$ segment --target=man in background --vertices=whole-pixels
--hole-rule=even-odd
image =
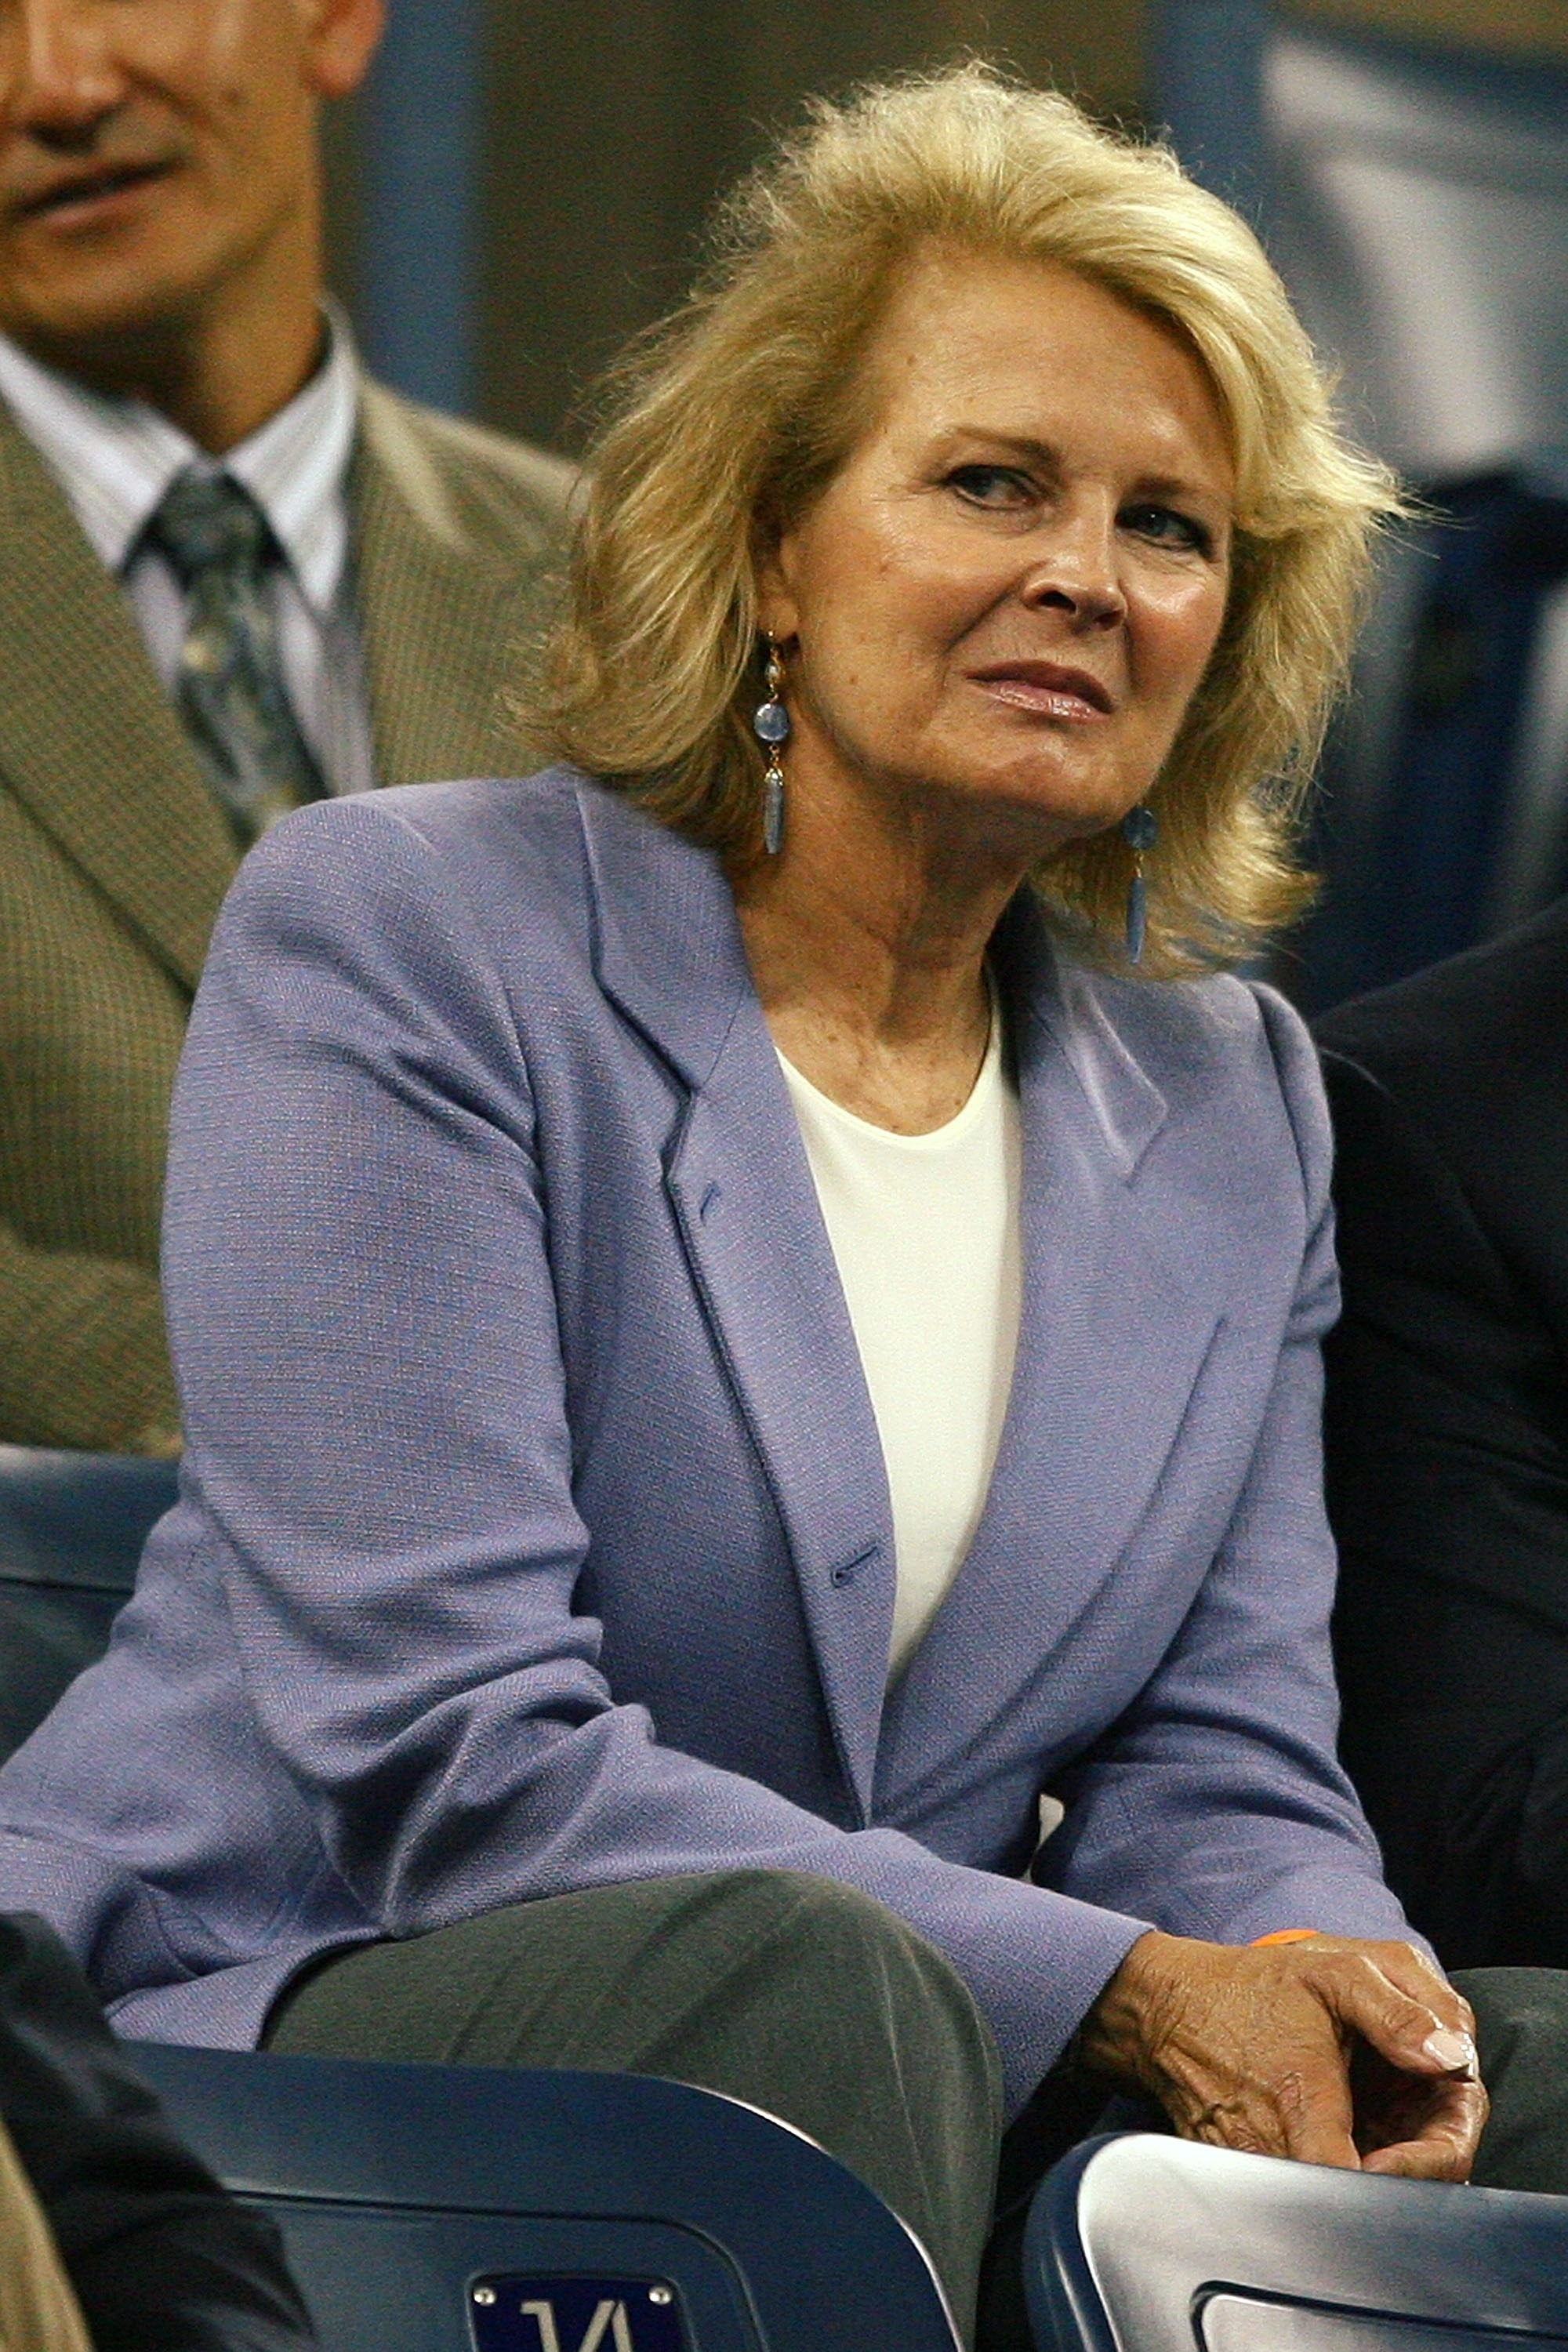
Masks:
[[[1335,1195],[1346,1311],[1327,1349],[1329,1501],[1342,1559],[1335,1635],[1344,1706],[1342,1752],[1383,1844],[1388,1880],[1447,1966],[1568,1965],[1568,898],[1514,932],[1329,1014],[1317,1024],[1336,1128]]]
[[[498,712],[509,667],[538,618],[569,479],[558,460],[405,404],[362,376],[341,318],[324,310],[318,107],[358,86],[383,27],[381,0],[0,0],[0,1441],[156,1453],[178,1447],[177,1415],[157,1288],[157,1236],[167,1105],[176,1058],[213,919],[242,851],[277,815],[314,796],[511,765]]]

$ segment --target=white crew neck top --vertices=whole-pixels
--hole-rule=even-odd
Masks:
[[[906,1665],[963,1564],[985,1500],[1011,1387],[1020,1311],[1019,1196],[1021,1150],[1017,1098],[1004,1066],[1001,1017],[994,998],[990,1044],[973,1093],[955,1118],[932,1133],[908,1137],[877,1127],[834,1103],[779,1054],[839,1273],[882,1444],[895,1532],[897,1585],[889,1681]]]

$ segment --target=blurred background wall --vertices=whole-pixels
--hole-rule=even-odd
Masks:
[[[667,308],[684,285],[713,197],[756,156],[771,132],[797,117],[802,96],[973,50],[1008,58],[1026,76],[1075,90],[1100,111],[1139,118],[1144,93],[1143,0],[845,0],[781,8],[763,0],[392,0],[393,37],[425,54],[415,78],[426,94],[450,54],[455,26],[477,78],[478,103],[468,134],[478,183],[471,220],[472,350],[459,403],[495,424],[568,447],[580,442],[582,391],[622,341]],[[384,86],[331,127],[336,278],[374,340],[374,252],[366,253],[366,208]],[[415,134],[431,145],[428,124],[416,116]]]
[[[1515,921],[1568,886],[1568,0],[391,0],[390,36],[367,91],[328,126],[332,271],[373,367],[413,394],[571,452],[583,447],[593,379],[623,341],[668,308],[687,282],[713,200],[813,93],[975,52],[1069,91],[1102,119],[1168,131],[1190,167],[1254,218],[1321,348],[1340,371],[1345,417],[1421,494],[1425,515],[1390,547],[1352,698],[1325,765],[1317,854],[1329,879],[1321,912],[1283,950],[1278,975],[1310,1007],[1398,975]]]
[[[771,131],[796,118],[802,95],[973,51],[1008,59],[1029,79],[1069,89],[1100,115],[1141,123],[1160,115],[1151,74],[1160,30],[1150,0],[826,0],[782,8],[761,0],[393,0],[389,58],[405,65],[329,125],[334,278],[382,367],[492,423],[566,447],[581,442],[580,398],[597,369],[628,334],[658,315],[682,286],[714,194],[755,156]],[[1568,0],[1298,0],[1292,16],[1515,56],[1568,59]],[[377,271],[420,288],[419,338],[388,331],[386,300],[374,301]],[[406,257],[422,235],[436,248],[420,269]]]

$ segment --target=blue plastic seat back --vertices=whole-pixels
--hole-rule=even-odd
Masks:
[[[954,2352],[957,2341],[928,2261],[913,2237],[859,2179],[796,2132],[742,2105],[675,2084],[620,2074],[408,2065],[137,2044],[132,2052],[182,2136],[237,2193],[272,2213],[329,2352]]]
[[[36,1727],[71,1679],[103,1652],[113,1617],[133,1587],[137,1564],[150,1528],[174,1500],[177,1476],[174,1464],[132,1457],[0,1445],[0,1759],[10,1753]]]
[[[1531,2340],[1568,2347],[1568,2199],[1406,2181],[1219,2150],[1152,2134],[1089,2141],[1051,2171],[1036,2195],[1025,2244],[1030,2317],[1041,2352],[1526,2352]]]

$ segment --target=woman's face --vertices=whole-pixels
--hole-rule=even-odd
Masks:
[[[793,737],[786,761],[792,793],[914,798],[1037,856],[1118,822],[1154,782],[1215,646],[1227,598],[1234,475],[1225,426],[1203,368],[1173,332],[1062,267],[931,252],[911,265],[867,352],[874,421],[809,510],[784,534],[760,577],[762,625],[786,645]]]

